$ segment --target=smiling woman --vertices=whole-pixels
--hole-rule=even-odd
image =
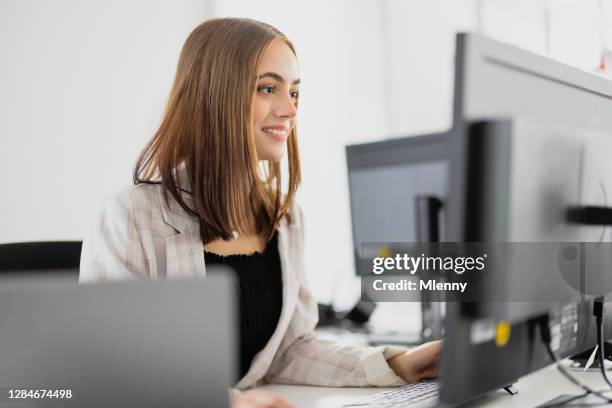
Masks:
[[[278,39],[273,41],[264,55],[257,78],[257,92],[253,102],[253,123],[257,151],[260,159],[275,162],[280,161],[284,155],[285,143],[290,134],[294,130],[297,114],[297,105],[299,94],[299,71],[297,61],[294,52],[285,41]]]
[[[240,346],[241,376],[235,388],[246,389],[269,382],[333,386],[385,386],[398,385],[436,375],[440,343],[430,344],[411,352],[395,347],[351,347],[320,339],[313,333],[317,320],[317,306],[307,287],[303,263],[304,219],[294,197],[301,178],[296,127],[300,77],[294,46],[281,32],[267,24],[248,19],[212,19],[197,27],[187,39],[180,56],[174,83],[161,125],[138,159],[134,173],[135,186],[115,194],[106,200],[89,235],[83,242],[80,281],[119,279],[205,276],[206,266],[218,263],[230,265],[236,271],[240,285]],[[283,399],[252,389],[233,401],[234,407],[289,406]],[[286,193],[282,193],[280,163],[286,153],[288,157],[289,178]]]

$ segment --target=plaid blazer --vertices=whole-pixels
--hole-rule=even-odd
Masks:
[[[278,227],[278,248],[281,264],[283,288],[281,313],[276,329],[266,345],[254,358],[248,371],[234,387],[244,389],[270,382],[278,383],[326,386],[394,386],[406,383],[390,369],[386,361],[406,349],[392,346],[368,347],[355,347],[317,338],[313,331],[318,320],[317,305],[307,287],[303,263],[304,221],[301,210],[296,203],[291,210],[291,224],[285,216]],[[206,270],[203,249],[197,219],[187,214],[171,196],[168,205],[164,202],[161,185],[140,184],[111,195],[103,202],[83,243],[80,267],[80,282],[128,279],[166,279],[205,276]],[[185,201],[190,204],[190,195],[185,195]]]

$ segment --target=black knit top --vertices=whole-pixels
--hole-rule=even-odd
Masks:
[[[249,255],[237,255],[221,256],[204,250],[206,265],[219,264],[226,265],[232,268],[236,273],[239,284],[239,307],[240,357],[240,378],[244,376],[248,370],[255,355],[267,344],[275,329],[279,319],[282,306],[282,284],[280,260],[277,241],[276,232],[262,253],[256,252]]]

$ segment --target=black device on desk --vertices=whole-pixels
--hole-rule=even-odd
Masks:
[[[584,218],[572,219],[570,210],[596,208],[609,215],[612,201],[612,167],[609,157],[612,147],[612,82],[515,47],[472,34],[459,34],[457,38],[453,127],[450,133],[448,179],[448,192],[444,205],[445,239],[450,242],[521,242],[549,244],[612,241],[610,228]],[[479,287],[484,297],[494,290],[506,300],[518,295],[525,300],[524,290],[531,296],[539,293],[543,299],[564,299],[556,302],[447,302],[443,353],[441,359],[439,394],[433,398],[429,387],[426,395],[413,386],[405,387],[386,398],[384,393],[363,402],[362,406],[456,406],[511,384],[520,377],[552,363],[551,357],[565,358],[595,346],[597,339],[594,301],[586,296],[555,297],[561,285],[559,266],[555,271],[543,269],[508,268],[502,282],[490,282]],[[590,269],[588,278],[597,280],[607,276],[612,268],[612,259]],[[609,339],[612,314],[608,314],[603,338]],[[555,328],[558,342],[552,350],[551,328]],[[498,339],[499,327],[504,329],[503,342]],[[399,393],[405,395],[404,403],[397,402]],[[560,261],[571,259],[560,252]],[[380,241],[387,242],[392,240],[383,236]]]
[[[57,283],[71,282],[76,284],[78,281],[80,258],[82,245],[82,241],[38,241],[36,242],[17,242],[0,244],[0,284],[10,281],[21,281]]]

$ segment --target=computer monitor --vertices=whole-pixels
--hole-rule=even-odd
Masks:
[[[444,217],[444,201],[448,192],[449,154],[449,133],[445,132],[418,136],[413,136],[370,143],[351,145],[346,147],[353,240],[353,250],[357,274],[369,267],[370,259],[369,254],[363,252],[362,244],[372,242],[394,242],[441,241],[445,240]],[[442,325],[443,305],[438,303],[444,299],[422,292],[421,297],[421,319],[420,342],[442,338]],[[434,226],[423,226],[423,222],[432,217],[435,221]]]
[[[368,259],[358,248],[363,242],[417,242],[414,197],[420,194],[443,197],[443,220],[438,239],[450,242],[486,242],[546,244],[612,241],[609,230],[600,225],[578,225],[568,218],[570,208],[590,205],[609,206],[608,197],[612,197],[612,166],[607,156],[612,149],[612,83],[608,80],[518,48],[473,34],[459,34],[457,38],[453,126],[447,135],[429,139],[417,137],[347,148],[356,265]],[[441,366],[440,403],[453,406],[511,384],[520,377],[552,362],[535,324],[544,315],[556,331],[554,351],[561,358],[571,356],[596,345],[596,335],[592,301],[569,290],[556,264],[554,269],[508,268],[500,280],[479,286],[485,297],[494,290],[501,295],[501,303],[449,302],[446,308],[444,344]],[[612,261],[603,260],[595,274],[612,271]],[[509,336],[501,341],[496,337],[501,323]],[[428,144],[440,146],[436,154],[426,154]],[[608,323],[604,338],[612,337]],[[517,294],[522,301],[511,301]]]
[[[350,145],[346,147],[353,245],[356,273],[360,274],[360,265],[370,261],[362,252],[361,243],[372,242],[415,242],[419,240],[417,229],[417,201],[419,197],[436,197],[443,202],[447,195],[450,163],[449,150],[450,141],[448,132],[416,136],[412,136],[370,143]],[[441,222],[438,241],[445,240],[444,222]],[[444,207],[440,211],[440,217],[444,220]]]
[[[569,207],[608,204],[607,198],[612,191],[612,169],[606,156],[612,146],[612,83],[605,79],[515,47],[472,34],[459,34],[457,38],[453,127],[451,131],[449,189],[446,205],[446,236],[449,241],[461,242],[552,243],[593,241],[606,243],[611,241],[609,232],[601,225],[576,225],[568,219]],[[557,329],[556,352],[559,357],[571,356],[597,344],[592,301],[559,297],[557,302],[510,302],[516,291],[524,288],[512,286],[511,281],[546,279],[558,283],[559,271],[509,269],[503,283],[497,282],[505,300],[501,306],[458,302],[448,303],[441,373],[441,402],[456,405],[514,382],[517,378],[552,362],[533,322],[540,316],[546,316]],[[496,342],[496,328],[501,321],[510,322],[508,342]],[[533,284],[530,290],[541,291],[542,299],[548,299],[555,285]],[[603,262],[600,269],[589,273],[607,273],[612,263]],[[609,339],[612,334],[608,329],[603,336]],[[493,289],[485,284],[484,291]]]
[[[607,239],[608,245],[602,240],[600,251],[607,256],[610,251],[609,239],[604,227],[579,225],[567,219],[568,209],[588,202],[583,200],[590,185],[606,174],[593,171],[594,164],[587,160],[588,153],[606,145],[612,146],[612,134],[572,126],[552,124],[532,119],[516,119],[475,122],[466,127],[467,146],[466,177],[470,179],[465,196],[467,213],[462,220],[453,220],[464,224],[465,242],[480,242],[517,248],[517,257],[510,257],[506,269],[480,285],[482,297],[494,292],[499,302],[449,302],[446,309],[444,354],[442,360],[441,401],[454,405],[510,384],[520,377],[552,362],[534,324],[541,316],[548,316],[550,326],[555,328],[555,352],[561,358],[572,356],[594,346],[596,339],[592,297],[572,286],[564,274],[558,258],[560,245],[583,242],[597,229],[600,239]],[[589,268],[588,273],[607,275],[612,265],[612,259],[605,259]],[[499,325],[509,325],[510,336],[507,342],[500,343],[496,336]],[[608,317],[604,336],[610,339],[612,318]],[[522,264],[519,250],[526,255],[537,253],[537,257],[528,257]],[[534,260],[552,261],[533,264]],[[460,367],[462,376],[455,375]]]
[[[449,241],[462,241],[466,239],[465,223],[460,222],[469,211],[465,195],[470,181],[466,179],[468,133],[466,127],[478,121],[522,117],[549,123],[612,133],[612,82],[603,77],[586,72],[525,50],[472,33],[459,33],[456,40],[455,72],[453,112],[453,126],[451,132],[451,168],[449,183],[449,204],[447,208],[447,236]],[[605,152],[600,152],[596,160],[599,166],[607,162]],[[602,168],[603,173],[609,169]],[[604,180],[609,184],[612,180]]]

